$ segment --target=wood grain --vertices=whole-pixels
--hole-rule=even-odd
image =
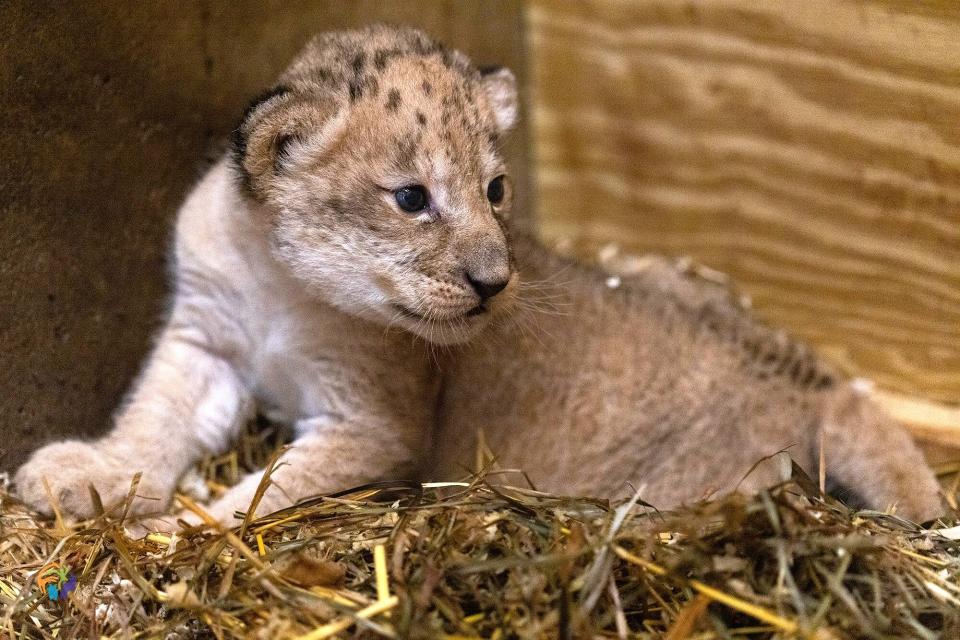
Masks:
[[[717,0],[687,2],[588,0],[575,3],[537,0],[528,7],[537,211],[542,233],[549,239],[571,238],[582,252],[614,240],[629,250],[683,254],[732,275],[766,319],[819,346],[821,352],[853,374],[872,378],[882,387],[947,403],[960,403],[960,3],[913,3],[819,0],[764,2]]]
[[[908,425],[914,437],[923,443],[952,449],[956,451],[960,450],[960,407],[951,407],[923,400],[913,396],[906,396],[886,391],[877,391],[874,397],[888,413]]]

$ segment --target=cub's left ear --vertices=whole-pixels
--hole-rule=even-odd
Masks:
[[[501,133],[508,131],[516,124],[519,109],[516,78],[510,70],[504,67],[481,69],[481,84],[494,112],[497,126]]]

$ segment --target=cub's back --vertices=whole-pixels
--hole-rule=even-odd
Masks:
[[[431,471],[444,478],[475,465],[478,428],[501,468],[522,468],[541,489],[581,494],[618,495],[645,483],[645,500],[669,505],[714,490],[732,490],[758,460],[787,447],[800,464],[809,465],[822,392],[833,386],[834,376],[803,347],[752,321],[751,316],[716,286],[660,268],[624,280],[615,289],[605,285],[606,275],[556,258],[531,241],[520,238],[516,246],[525,281],[546,280],[546,284],[531,284],[521,296],[527,306],[445,363],[445,385],[438,424],[436,465]]]

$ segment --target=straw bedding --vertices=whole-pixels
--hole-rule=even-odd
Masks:
[[[0,494],[0,638],[177,637],[224,638],[699,638],[960,638],[960,546],[956,504],[956,467],[943,475],[954,515],[925,529],[890,514],[854,511],[821,494],[798,468],[792,481],[754,498],[725,497],[664,514],[637,500],[617,505],[587,498],[549,495],[528,487],[499,487],[494,469],[455,484],[433,485],[400,482],[366,487],[332,497],[313,500],[226,531],[207,526],[170,537],[156,534],[138,540],[125,534],[122,506],[91,521],[74,524],[43,520],[16,502],[5,487]],[[219,492],[246,468],[270,467],[278,443],[271,431],[247,434],[234,453],[204,462],[179,501],[201,514],[204,494]],[[78,585],[63,601],[49,599],[35,577],[53,562],[68,570]]]

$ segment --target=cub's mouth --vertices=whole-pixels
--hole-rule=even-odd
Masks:
[[[477,316],[487,313],[489,309],[485,304],[481,303],[461,315],[457,315],[440,318],[435,317],[431,318],[423,314],[417,312],[404,305],[395,302],[390,306],[396,311],[409,318],[426,322],[442,322]]]

